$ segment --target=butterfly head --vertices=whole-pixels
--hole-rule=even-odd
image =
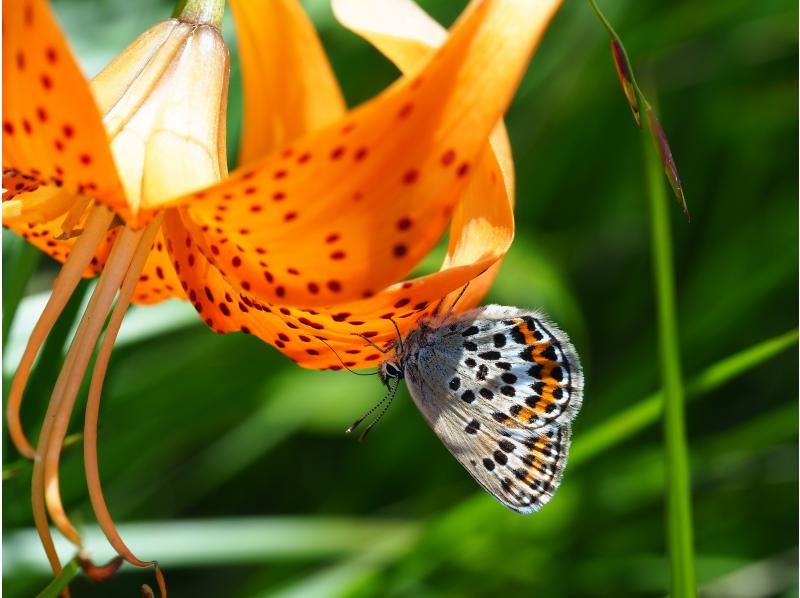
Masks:
[[[401,364],[399,361],[390,359],[383,362],[380,367],[379,374],[381,380],[385,386],[389,386],[390,380],[398,380],[404,378],[404,372]]]

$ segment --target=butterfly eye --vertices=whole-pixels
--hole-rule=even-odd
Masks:
[[[385,372],[388,377],[395,378],[399,378],[401,374],[401,370],[396,366],[388,362],[385,366]]]

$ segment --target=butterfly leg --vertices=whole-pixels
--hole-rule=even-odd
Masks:
[[[469,285],[468,281],[461,289],[459,293],[453,302],[448,309],[445,315],[442,319],[445,320],[449,319],[458,302],[459,302],[465,293]],[[444,303],[444,299],[442,299],[436,307],[433,312],[432,316],[438,316],[442,307]]]
[[[362,334],[354,333],[354,335],[359,337],[366,341],[370,346],[374,348],[382,354],[387,354],[393,349],[393,345],[385,349],[381,347],[375,343],[367,337]]]

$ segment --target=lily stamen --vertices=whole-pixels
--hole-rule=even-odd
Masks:
[[[35,524],[44,545],[52,545],[47,515],[49,513],[54,523],[64,536],[77,545],[81,546],[81,538],[65,514],[59,493],[58,466],[63,441],[78,391],[96,343],[123,278],[128,271],[135,251],[144,233],[126,227],[117,238],[105,268],[94,291],[80,324],[54,388],[41,431],[32,473],[32,501]],[[52,563],[57,556],[49,556]]]
[[[77,237],[82,233],[82,229],[79,229],[78,226],[84,216],[91,208],[94,202],[91,197],[84,195],[78,195],[70,208],[61,224],[62,234],[56,237],[56,240],[66,240]]]
[[[114,344],[123,321],[125,313],[130,303],[142,269],[148,256],[150,247],[163,218],[159,216],[144,232],[132,260],[131,265],[123,281],[117,302],[113,310],[97,354],[91,381],[84,418],[84,459],[88,492],[95,516],[101,529],[109,542],[118,554],[132,565],[140,567],[155,566],[156,575],[162,595],[166,595],[163,579],[157,561],[142,561],[133,554],[122,539],[115,526],[105,500],[100,479],[97,452],[97,432],[100,400],[105,376]]]
[[[20,411],[23,395],[33,364],[43,344],[65,306],[75,290],[82,276],[95,254],[96,248],[104,238],[113,218],[113,211],[98,205],[90,212],[85,224],[84,231],[75,244],[70,255],[54,281],[52,292],[42,313],[34,328],[19,364],[8,395],[7,419],[10,436],[17,450],[27,458],[34,459],[36,453],[27,438],[21,425]]]
[[[126,226],[118,236],[82,319],[54,388],[45,418],[37,448],[32,477],[32,501],[35,524],[53,568],[60,567],[54,549],[48,521],[48,514],[59,531],[74,544],[81,546],[81,537],[67,516],[61,500],[58,475],[60,456],[70,417],[89,362],[115,298],[120,293],[112,318],[112,329],[103,346],[112,345],[125,311],[129,305],[132,293],[161,222],[161,217],[155,219],[143,230],[138,231]],[[106,354],[96,370],[92,385],[98,397],[108,359]],[[97,405],[94,407],[94,416],[90,421],[90,459],[96,446]],[[133,564],[143,567],[153,565],[139,560],[126,549],[122,555]],[[110,517],[106,509],[101,515],[101,525],[108,536]],[[99,491],[99,478],[96,474],[90,483],[93,492]],[[96,471],[96,452],[93,471]]]

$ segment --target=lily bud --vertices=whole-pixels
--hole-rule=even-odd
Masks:
[[[215,184],[227,174],[225,142],[229,55],[219,29],[213,25],[170,19],[153,27],[140,36],[92,81],[92,89],[101,111],[113,154],[129,203],[134,211],[157,209],[166,200]]]

